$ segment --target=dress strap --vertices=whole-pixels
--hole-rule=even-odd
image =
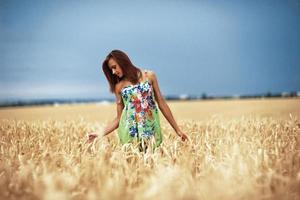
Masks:
[[[150,70],[143,70],[145,71],[145,75],[146,81],[149,81],[148,76],[148,71]]]

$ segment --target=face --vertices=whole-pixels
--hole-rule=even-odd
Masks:
[[[108,62],[108,66],[112,72],[112,74],[113,74],[119,77],[119,78],[123,77],[123,72],[121,68],[116,61],[112,58],[110,58]]]

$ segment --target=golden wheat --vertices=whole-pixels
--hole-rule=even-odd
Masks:
[[[189,135],[191,140],[187,142],[180,141],[168,125],[163,122],[162,127],[164,141],[161,146],[153,152],[149,151],[142,153],[133,145],[120,146],[115,132],[107,137],[100,139],[89,145],[85,143],[87,132],[103,128],[103,124],[97,123],[91,123],[83,119],[70,121],[38,121],[32,122],[9,120],[1,120],[0,132],[1,154],[0,167],[0,199],[7,199],[221,199],[300,199],[300,122],[292,115],[289,119],[275,119],[268,117],[250,117],[234,118],[225,120],[221,117],[213,117],[209,120],[204,122],[197,122],[190,120],[179,120],[180,125]]]

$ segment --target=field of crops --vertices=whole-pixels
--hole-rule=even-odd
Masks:
[[[300,99],[276,100],[246,100],[191,102],[175,102],[169,104],[174,115],[183,131],[189,135],[190,141],[182,142],[164,119],[161,120],[164,141],[160,147],[154,151],[141,152],[133,145],[120,145],[115,131],[106,137],[97,140],[91,145],[86,144],[86,133],[95,130],[101,130],[107,121],[112,120],[115,105],[80,105],[53,107],[4,108],[0,110],[0,199],[185,199],[300,199]]]

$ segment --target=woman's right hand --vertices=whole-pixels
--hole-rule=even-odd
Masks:
[[[98,136],[99,135],[95,132],[91,132],[93,133],[88,133],[88,138],[87,143],[92,143]]]

